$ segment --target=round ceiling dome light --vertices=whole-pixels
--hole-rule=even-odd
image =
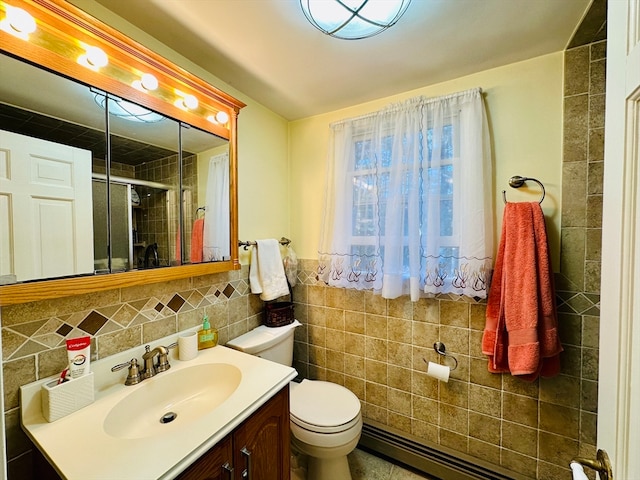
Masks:
[[[342,39],[353,40],[367,38],[378,34],[394,25],[406,11],[411,0],[300,0],[301,7],[308,21],[319,30],[330,36]]]

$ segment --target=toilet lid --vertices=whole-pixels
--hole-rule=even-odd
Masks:
[[[290,412],[293,421],[301,426],[334,427],[348,424],[358,417],[361,407],[360,402],[356,395],[346,388],[337,384],[329,382],[305,379],[298,384],[292,382],[290,390]]]

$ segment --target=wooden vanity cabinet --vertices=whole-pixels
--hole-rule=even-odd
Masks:
[[[289,386],[287,385],[226,437],[212,448],[176,478],[180,480],[285,480],[290,479],[290,436],[289,413]]]

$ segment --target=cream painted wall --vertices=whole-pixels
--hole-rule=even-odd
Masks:
[[[93,0],[71,0],[70,2],[105,23],[113,27],[193,74],[247,104],[240,112],[238,126],[239,240],[254,240],[258,238],[278,238],[282,236],[291,237],[289,224],[288,155],[288,122],[284,119],[218,78],[224,76],[224,72],[219,73],[206,71],[149,35],[121,18]],[[247,252],[241,251],[241,263],[248,263]]]
[[[534,177],[545,183],[547,194],[542,206],[547,219],[548,231],[555,271],[559,269],[562,131],[563,54],[559,52],[526,61],[500,67],[450,81],[321,115],[299,120],[289,124],[291,166],[290,171],[291,234],[299,258],[316,259],[324,195],[324,184],[329,128],[331,122],[372,112],[390,103],[421,95],[429,97],[448,94],[479,86],[484,90],[493,145],[494,170],[495,242],[497,248],[502,216],[502,190],[506,190],[509,201],[532,201],[539,198],[539,189],[534,182],[527,193],[524,187],[518,190],[508,187],[508,179],[514,175]]]

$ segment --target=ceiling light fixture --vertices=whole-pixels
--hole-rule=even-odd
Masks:
[[[23,9],[6,5],[6,17],[0,23],[0,29],[15,36],[24,40],[28,40],[28,35],[36,31],[36,23],[33,17]]]
[[[137,104],[109,95],[108,97],[102,93],[94,91],[94,100],[101,108],[106,109],[107,97],[109,101],[108,106],[108,114],[130,121],[145,123],[156,123],[163,120],[165,117],[159,114],[145,108]]]
[[[395,24],[406,11],[411,0],[300,0],[301,7],[308,21],[315,27],[327,35],[341,39],[354,40],[367,38],[379,34]]]

